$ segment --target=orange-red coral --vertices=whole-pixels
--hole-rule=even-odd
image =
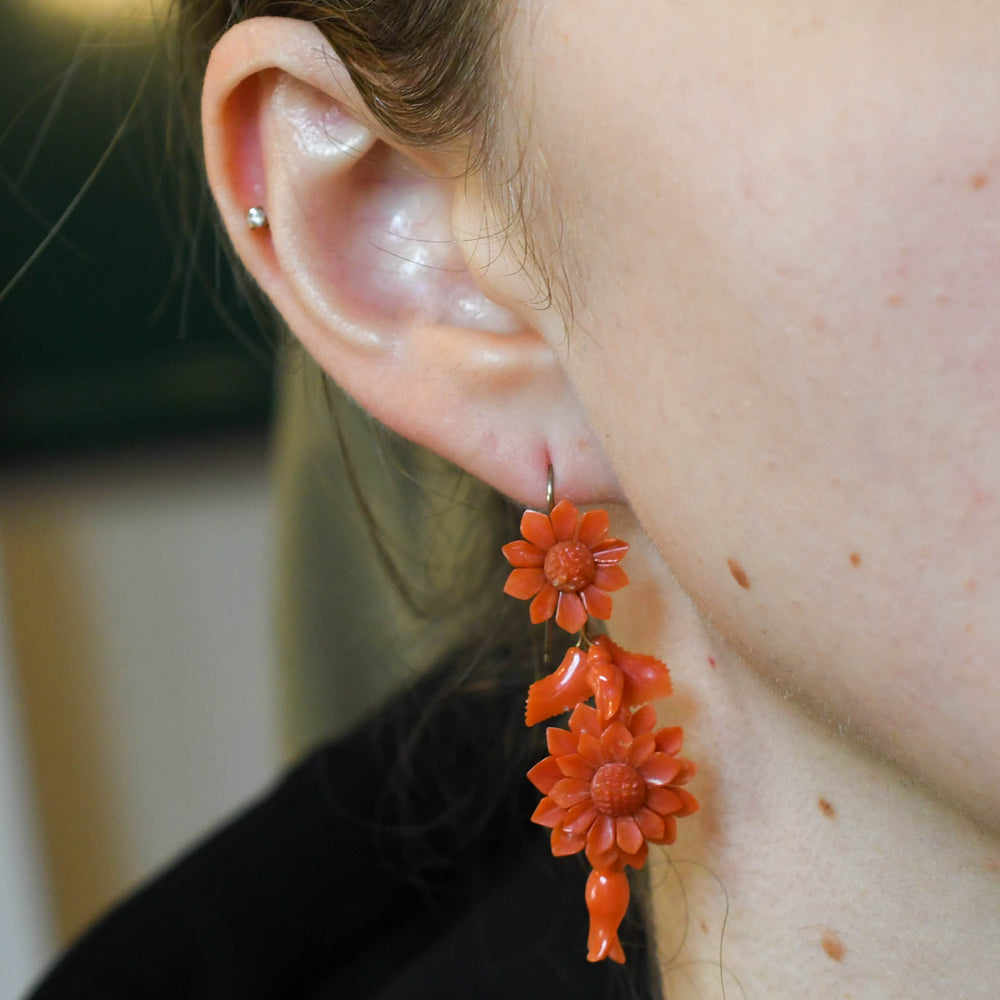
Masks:
[[[529,689],[526,710],[526,724],[530,726],[566,711],[593,696],[603,719],[609,719],[622,705],[629,707],[668,696],[673,692],[669,671],[663,662],[647,654],[635,654],[623,649],[606,636],[598,636],[587,651],[575,646],[569,650],[557,670],[532,684]]]
[[[682,729],[675,727],[654,731],[656,712],[649,704],[633,713],[623,707],[604,723],[598,710],[581,703],[572,714],[568,730],[553,727],[546,730],[550,754],[527,774],[544,796],[531,819],[551,829],[552,854],[560,856],[584,851],[594,870],[587,881],[586,900],[590,916],[588,959],[624,962],[625,956],[617,933],[629,901],[629,886],[623,870],[626,866],[641,869],[648,855],[648,843],[671,844],[676,836],[676,819],[697,812],[698,803],[683,786],[695,772],[695,765],[676,756],[682,747]]]
[[[584,852],[594,870],[587,881],[586,901],[590,917],[588,960],[626,960],[617,932],[630,900],[625,867],[641,868],[647,859],[648,843],[671,844],[676,837],[676,819],[695,813],[699,804],[684,786],[695,772],[695,764],[678,757],[684,736],[680,727],[656,729],[656,713],[650,702],[673,692],[667,665],[651,655],[630,653],[602,635],[591,639],[585,631],[579,645],[569,650],[558,668],[529,688],[525,718],[529,726],[573,708],[568,729],[547,729],[548,754],[527,776],[544,795],[531,819],[551,829],[552,854],[559,856]],[[523,539],[506,545],[502,551],[514,568],[503,589],[514,597],[531,600],[530,618],[536,624],[555,616],[556,623],[568,632],[582,631],[589,617],[608,619],[613,606],[609,593],[629,582],[618,564],[629,548],[625,542],[609,537],[608,513],[595,509],[579,516],[577,509],[564,499],[547,514],[525,511],[521,524]],[[583,703],[593,697],[594,707]]]
[[[561,500],[548,515],[528,509],[521,518],[522,539],[505,545],[502,551],[513,567],[504,588],[506,594],[531,601],[529,612],[532,622],[537,624],[555,616],[556,623],[567,632],[580,632],[589,617],[605,620],[611,615],[612,601],[609,593],[627,585],[628,577],[618,564],[628,550],[627,542],[608,537],[609,525],[608,513],[603,510],[591,510],[580,516],[576,507],[569,501]]]
[[[657,719],[652,705],[631,713],[624,709],[605,724],[595,708],[580,704],[571,716],[568,730],[553,727],[546,730],[550,755],[529,771],[528,777],[544,796],[531,819],[552,829],[552,851],[557,857],[584,851],[591,865],[598,870],[621,870],[625,865],[640,869],[646,860],[648,842],[670,845],[676,837],[676,819],[697,811],[697,800],[683,787],[696,771],[692,763],[677,757],[684,736],[678,726],[653,731]]]

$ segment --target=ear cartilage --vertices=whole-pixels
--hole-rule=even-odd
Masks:
[[[261,206],[253,206],[247,211],[246,220],[247,227],[252,230],[264,229],[268,227],[268,219],[265,209]]]

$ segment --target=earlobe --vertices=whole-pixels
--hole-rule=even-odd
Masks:
[[[558,470],[561,494],[584,501],[615,496],[615,482],[586,425],[553,351],[534,327],[493,301],[478,286],[452,230],[453,209],[464,185],[443,156],[437,164],[424,150],[409,151],[384,135],[355,90],[347,72],[315,26],[290,18],[259,18],[236,25],[216,45],[207,72],[202,106],[206,163],[210,184],[236,251],[292,330],[327,372],[368,411],[401,434],[438,452],[522,502],[539,502],[550,462]],[[251,231],[244,220],[252,204],[266,207],[269,227]]]

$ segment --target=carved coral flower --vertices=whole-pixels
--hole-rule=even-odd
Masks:
[[[503,589],[507,594],[522,599],[531,599],[529,610],[531,621],[537,625],[555,615],[555,623],[568,632],[579,632],[590,616],[605,620],[610,617],[613,603],[608,593],[626,585],[629,579],[618,564],[628,550],[627,542],[608,537],[609,519],[605,510],[591,510],[580,516],[575,505],[562,499],[548,515],[528,509],[520,520],[523,539],[505,545],[502,551],[514,568]]]
[[[529,772],[528,777],[544,796],[531,819],[552,829],[551,848],[556,857],[584,851],[595,871],[619,871],[624,867],[642,868],[648,852],[647,842],[670,845],[676,838],[676,819],[696,812],[699,804],[683,786],[696,772],[693,763],[676,757],[683,740],[681,728],[672,727],[653,732],[656,720],[655,709],[649,704],[631,714],[625,708],[604,725],[596,708],[579,704],[570,718],[568,730],[551,727],[546,731],[550,754]]]

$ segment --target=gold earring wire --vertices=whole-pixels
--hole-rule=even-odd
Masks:
[[[553,620],[551,616],[546,620],[545,627],[543,654],[543,667],[550,668],[552,661],[553,635]],[[551,515],[555,503],[554,470],[551,463],[548,467],[546,493],[547,514]]]

